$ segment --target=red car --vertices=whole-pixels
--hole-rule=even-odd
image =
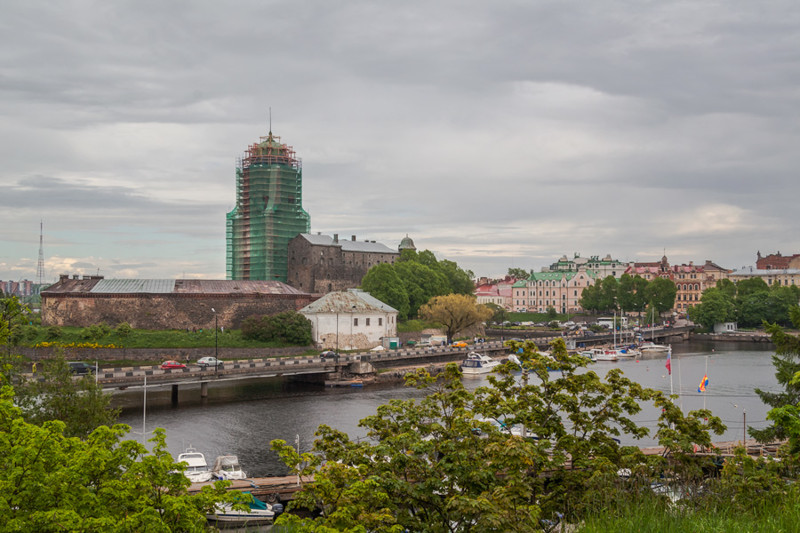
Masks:
[[[162,363],[160,368],[163,369],[183,369],[187,368],[185,364],[173,360],[169,360]]]

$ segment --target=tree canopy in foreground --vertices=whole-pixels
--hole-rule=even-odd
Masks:
[[[167,451],[164,430],[156,430],[151,453],[139,442],[123,439],[129,428],[123,425],[97,427],[86,439],[64,436],[64,422],[50,421],[37,425],[26,422],[18,408],[13,405],[13,390],[5,385],[0,393],[0,529],[7,531],[61,532],[66,531],[131,532],[206,531],[206,514],[213,509],[215,502],[231,500],[232,496],[225,492],[226,481],[205,488],[198,494],[188,495],[189,482]]]
[[[616,439],[623,434],[637,440],[649,431],[633,422],[642,402],[650,402],[662,412],[656,437],[675,453],[690,451],[694,445],[710,445],[709,431],[721,431],[721,422],[705,410],[684,415],[662,393],[644,388],[624,377],[619,369],[612,369],[604,379],[588,368],[586,358],[568,353],[562,339],[554,341],[551,356],[539,354],[532,342],[510,344],[514,350],[521,349],[520,367],[507,362],[496,376],[489,376],[490,385],[471,392],[464,387],[458,367],[452,363],[435,378],[422,369],[407,379],[409,384],[426,390],[427,395],[419,400],[393,400],[359,423],[367,432],[368,440],[352,441],[346,434],[326,426],[319,427],[313,453],[300,454],[283,440],[271,444],[294,473],[315,476],[314,483],[305,485],[290,508],[310,508],[322,511],[314,519],[285,514],[277,520],[301,531],[448,532],[475,531],[540,531],[559,516],[575,523],[595,507],[597,494],[609,496],[622,468],[637,473],[622,484],[656,480],[668,463],[662,456],[645,458],[637,447],[621,446]],[[700,474],[688,468],[679,474],[687,479]]]

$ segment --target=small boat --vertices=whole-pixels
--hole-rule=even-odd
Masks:
[[[590,359],[594,361],[618,361],[618,350],[606,348],[594,348],[588,351],[591,353]]]
[[[461,363],[461,367],[463,374],[483,374],[492,372],[497,366],[501,365],[501,363],[484,354],[479,354],[475,352],[470,352],[465,360]]]
[[[277,513],[275,508],[253,496],[253,501],[248,503],[249,510],[235,510],[231,504],[218,504],[215,508],[213,514],[205,515],[208,521],[214,523],[219,527],[235,527],[268,524],[272,522]],[[246,491],[245,494],[251,494]]]
[[[227,455],[223,456],[218,456],[212,469],[213,476],[217,479],[224,480],[235,480],[246,479],[247,477],[245,473],[241,468],[238,461],[238,457],[234,455]]]
[[[670,351],[670,346],[653,343],[648,341],[642,344],[638,349],[643,353],[661,353],[665,352]]]
[[[629,347],[617,348],[617,357],[637,357],[641,355],[641,352],[634,347],[630,346]]]
[[[192,483],[201,483],[211,481],[213,474],[209,468],[204,455],[190,446],[184,453],[179,454],[176,462],[187,464],[184,474]]]

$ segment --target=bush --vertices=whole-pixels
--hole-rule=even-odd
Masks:
[[[60,338],[62,335],[62,330],[60,326],[51,326],[47,328],[46,337],[47,339],[51,340]]]
[[[129,336],[133,330],[129,323],[125,322],[121,322],[115,329],[116,334],[120,337],[125,338]]]
[[[311,344],[312,340],[311,327],[311,322],[301,314],[294,311],[288,311],[273,315],[252,316],[244,320],[242,327],[242,338],[257,340],[264,342],[279,342],[302,346]]]

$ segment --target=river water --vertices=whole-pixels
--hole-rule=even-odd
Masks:
[[[143,408],[143,391],[116,393],[114,402],[124,409],[119,421],[132,427],[131,439],[142,440],[143,425],[148,436],[155,426],[166,429],[168,449],[175,457],[190,445],[205,454],[210,465],[218,455],[237,454],[246,473],[253,477],[280,476],[288,472],[269,447],[270,440],[281,439],[291,443],[299,442],[301,451],[310,451],[317,427],[323,424],[345,431],[353,438],[365,436],[365,431],[358,427],[358,420],[375,413],[377,407],[394,399],[417,398],[422,392],[399,385],[382,385],[363,388],[327,388],[274,379],[257,381],[244,381],[232,386],[209,387],[209,397],[201,401],[198,386],[181,387],[178,407],[171,406],[169,389],[148,388],[146,412]],[[767,425],[766,416],[767,408],[755,394],[754,389],[779,390],[771,358],[774,351],[761,344],[691,342],[673,345],[672,364],[672,390],[681,396],[678,401],[686,411],[707,407],[727,425],[728,430],[714,441],[740,440],[743,436],[744,418],[748,427],[762,428]],[[670,392],[670,378],[665,367],[666,355],[653,355],[637,359],[595,363],[589,367],[599,373],[619,367],[627,377],[647,387]],[[638,423],[655,431],[658,412],[653,408],[646,408],[636,418]],[[468,389],[486,384],[485,377],[464,378]],[[652,437],[636,441],[623,439],[622,444],[656,445]],[[709,383],[705,394],[698,393],[697,387],[707,372]]]

